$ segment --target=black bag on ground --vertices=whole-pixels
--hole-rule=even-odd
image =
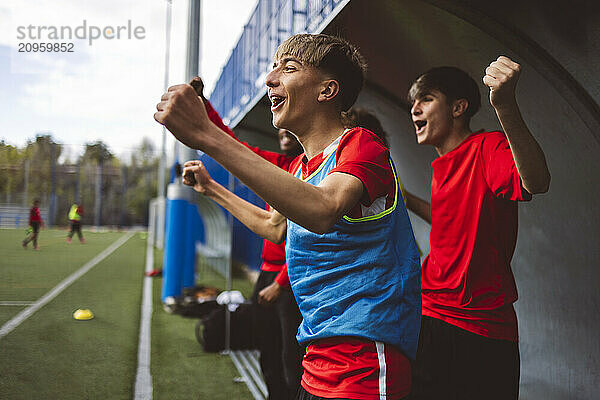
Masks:
[[[185,303],[178,307],[174,312],[184,317],[195,318],[203,318],[221,306],[214,300],[209,300],[202,302],[193,302]]]
[[[220,305],[197,322],[195,331],[197,340],[203,347],[204,351],[209,352],[218,352],[225,349],[225,305]],[[230,333],[230,347],[232,350],[255,349],[253,334],[253,305],[250,303],[243,303],[234,311],[230,313],[230,322],[231,326]]]

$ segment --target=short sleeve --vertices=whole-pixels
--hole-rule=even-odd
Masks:
[[[277,275],[274,280],[281,286],[284,287],[288,287],[290,284],[287,268],[287,264],[284,263],[281,269]]]
[[[390,188],[394,188],[394,178],[389,159],[389,151],[375,134],[363,128],[354,128],[345,134],[340,141],[336,156],[336,167],[329,172],[343,172],[354,176],[361,180],[366,190],[366,195],[361,202],[366,206],[370,206],[373,201],[390,193]]]
[[[528,201],[532,198],[531,194],[524,189],[514,161],[513,155],[508,142],[508,141],[502,132],[490,132],[483,141],[481,149],[485,179],[490,189],[498,198],[515,201]]]

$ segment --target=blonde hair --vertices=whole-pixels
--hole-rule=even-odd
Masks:
[[[297,34],[290,37],[279,46],[274,56],[274,60],[281,60],[285,55],[297,58],[300,62],[312,66],[329,75],[339,83],[340,89],[339,95],[341,111],[346,111],[354,104],[364,83],[367,67],[366,61],[355,46],[342,38],[324,34]]]

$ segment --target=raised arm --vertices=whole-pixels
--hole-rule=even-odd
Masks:
[[[521,68],[519,64],[504,56],[500,56],[497,60],[493,62],[487,67],[483,81],[490,89],[490,103],[494,108],[508,140],[518,172],[524,188],[531,194],[548,192],[551,178],[543,151],[527,127],[522,117],[516,100],[515,91]]]
[[[265,239],[277,244],[281,243],[285,240],[287,219],[275,210],[269,211],[258,207],[242,199],[212,179],[201,162],[197,160],[185,162],[183,172],[183,183],[194,188],[198,192],[216,202],[229,211],[235,217],[252,231]]]
[[[361,199],[364,189],[361,180],[349,174],[339,173],[332,173],[317,187],[302,181],[285,171],[263,159],[229,136],[225,134],[208,119],[204,106],[192,87],[188,85],[178,85],[170,88],[162,97],[154,117],[160,123],[165,125],[178,140],[192,148],[202,150],[231,172],[268,203],[288,218],[309,230],[318,233],[326,232]]]

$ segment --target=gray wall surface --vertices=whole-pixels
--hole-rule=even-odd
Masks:
[[[425,199],[430,199],[431,162],[437,155],[432,148],[417,145],[405,98],[409,85],[418,74],[434,66],[455,65],[467,71],[480,83],[482,109],[472,122],[471,129],[500,129],[481,79],[488,64],[499,55],[506,55],[523,65],[516,95],[525,121],[545,152],[552,176],[551,191],[519,206],[519,237],[512,264],[520,296],[516,306],[519,322],[521,358],[521,400],[597,399],[600,380],[600,182],[600,84],[600,21],[597,2],[576,0],[568,2],[506,0],[500,3],[474,1],[352,0],[325,31],[340,34],[358,45],[370,64],[367,86],[357,101],[378,115],[390,137],[392,155],[404,185],[408,190]],[[267,105],[259,103],[238,126],[250,140],[269,141],[268,135],[252,133],[255,127],[270,126],[271,116]],[[415,235],[422,250],[428,252],[429,226],[411,213]]]

